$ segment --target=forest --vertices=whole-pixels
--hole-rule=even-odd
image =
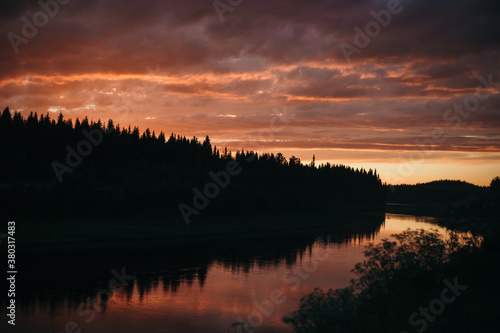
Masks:
[[[294,156],[287,159],[281,154],[258,153],[244,150],[233,152],[212,145],[208,135],[203,141],[174,134],[156,133],[147,129],[141,133],[138,127],[121,127],[110,120],[105,123],[85,119],[65,119],[62,113],[54,120],[47,114],[31,113],[26,117],[7,108],[0,115],[0,199],[2,203],[1,215],[46,218],[70,218],[90,216],[160,216],[165,214],[181,216],[179,206],[192,208],[197,194],[204,191],[209,183],[214,182],[214,176],[231,167],[238,170],[203,207],[203,214],[251,214],[264,213],[279,214],[284,211],[325,212],[353,206],[380,207],[385,203],[386,191],[376,171],[352,168],[344,165],[332,165],[328,163],[317,166],[312,162],[305,164]]]
[[[404,184],[392,186],[387,186],[387,202],[389,203],[387,209],[394,213],[403,213],[419,215],[428,215],[437,217],[457,219],[467,217],[494,217],[498,216],[500,204],[500,178],[497,176],[491,180],[490,186],[479,186],[462,181],[454,180],[440,180],[412,185],[408,185]]]

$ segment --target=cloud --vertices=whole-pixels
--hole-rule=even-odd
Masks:
[[[392,16],[390,24],[347,62],[339,46],[341,42],[354,44],[355,26],[364,30],[367,23],[374,19],[370,11],[379,12],[387,7],[387,0],[339,1],[314,0],[244,1],[220,20],[211,1],[109,0],[71,1],[59,7],[58,13],[15,53],[7,36],[11,32],[22,36],[23,16],[30,20],[41,9],[37,1],[20,0],[3,4],[0,14],[0,100],[14,109],[42,112],[61,109],[72,118],[86,116],[115,119],[123,124],[135,124],[161,131],[173,131],[187,136],[208,134],[216,140],[237,146],[255,139],[260,130],[269,126],[269,115],[273,108],[285,106],[297,117],[264,146],[270,148],[297,149],[344,149],[398,151],[417,149],[414,140],[430,135],[434,129],[444,129],[450,138],[436,150],[490,153],[499,149],[497,132],[500,127],[500,96],[498,89],[456,128],[442,117],[445,111],[474,93],[479,83],[476,77],[492,75],[494,81],[500,81],[500,41],[496,35],[500,27],[500,2],[491,0],[467,1],[401,1],[404,10]]]

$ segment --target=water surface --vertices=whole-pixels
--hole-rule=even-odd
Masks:
[[[142,251],[120,251],[71,257],[62,253],[43,259],[37,269],[21,280],[15,332],[86,332],[90,333],[119,332],[183,332],[237,332],[230,324],[242,320],[254,326],[254,332],[291,332],[290,328],[280,320],[297,309],[301,298],[318,287],[324,289],[346,287],[354,276],[351,271],[355,264],[363,260],[363,251],[366,244],[380,241],[408,228],[437,229],[445,235],[445,229],[436,226],[431,218],[386,214],[385,219],[375,219],[349,226],[334,227],[326,232],[283,237],[275,236],[258,240],[236,241],[229,244],[189,245],[149,253]],[[112,269],[122,273],[123,267],[127,275],[136,276],[124,287],[118,283],[108,285],[113,278]],[[92,301],[100,291],[104,300]],[[107,293],[111,286],[117,289],[112,293]],[[2,319],[6,315],[2,305]]]

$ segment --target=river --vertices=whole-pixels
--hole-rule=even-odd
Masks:
[[[378,242],[408,228],[438,229],[440,233],[446,234],[446,230],[434,224],[433,218],[386,214],[385,219],[332,228],[328,232],[281,237],[275,236],[257,240],[236,241],[229,244],[193,245],[173,248],[152,254],[116,251],[104,254],[75,257],[62,253],[54,255],[52,268],[42,266],[18,283],[19,292],[15,332],[66,332],[70,333],[147,332],[152,333],[175,332],[183,333],[204,332],[237,332],[232,323],[243,321],[253,326],[255,332],[291,332],[290,328],[280,320],[298,308],[300,299],[317,287],[324,289],[346,287],[355,276],[351,271],[355,264],[363,260],[364,246],[370,242]],[[6,318],[4,305],[1,318]]]

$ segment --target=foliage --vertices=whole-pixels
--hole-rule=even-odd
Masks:
[[[408,315],[437,296],[442,288],[439,284],[454,270],[455,264],[479,251],[482,241],[480,237],[467,234],[452,232],[446,241],[436,230],[408,230],[393,236],[395,240],[384,240],[378,245],[369,244],[364,253],[367,259],[357,264],[353,271],[358,277],[352,280],[349,287],[325,292],[319,289],[301,299],[300,308],[289,317],[284,318],[285,322],[291,324],[297,333],[312,332],[380,332],[399,331],[407,326]]]

